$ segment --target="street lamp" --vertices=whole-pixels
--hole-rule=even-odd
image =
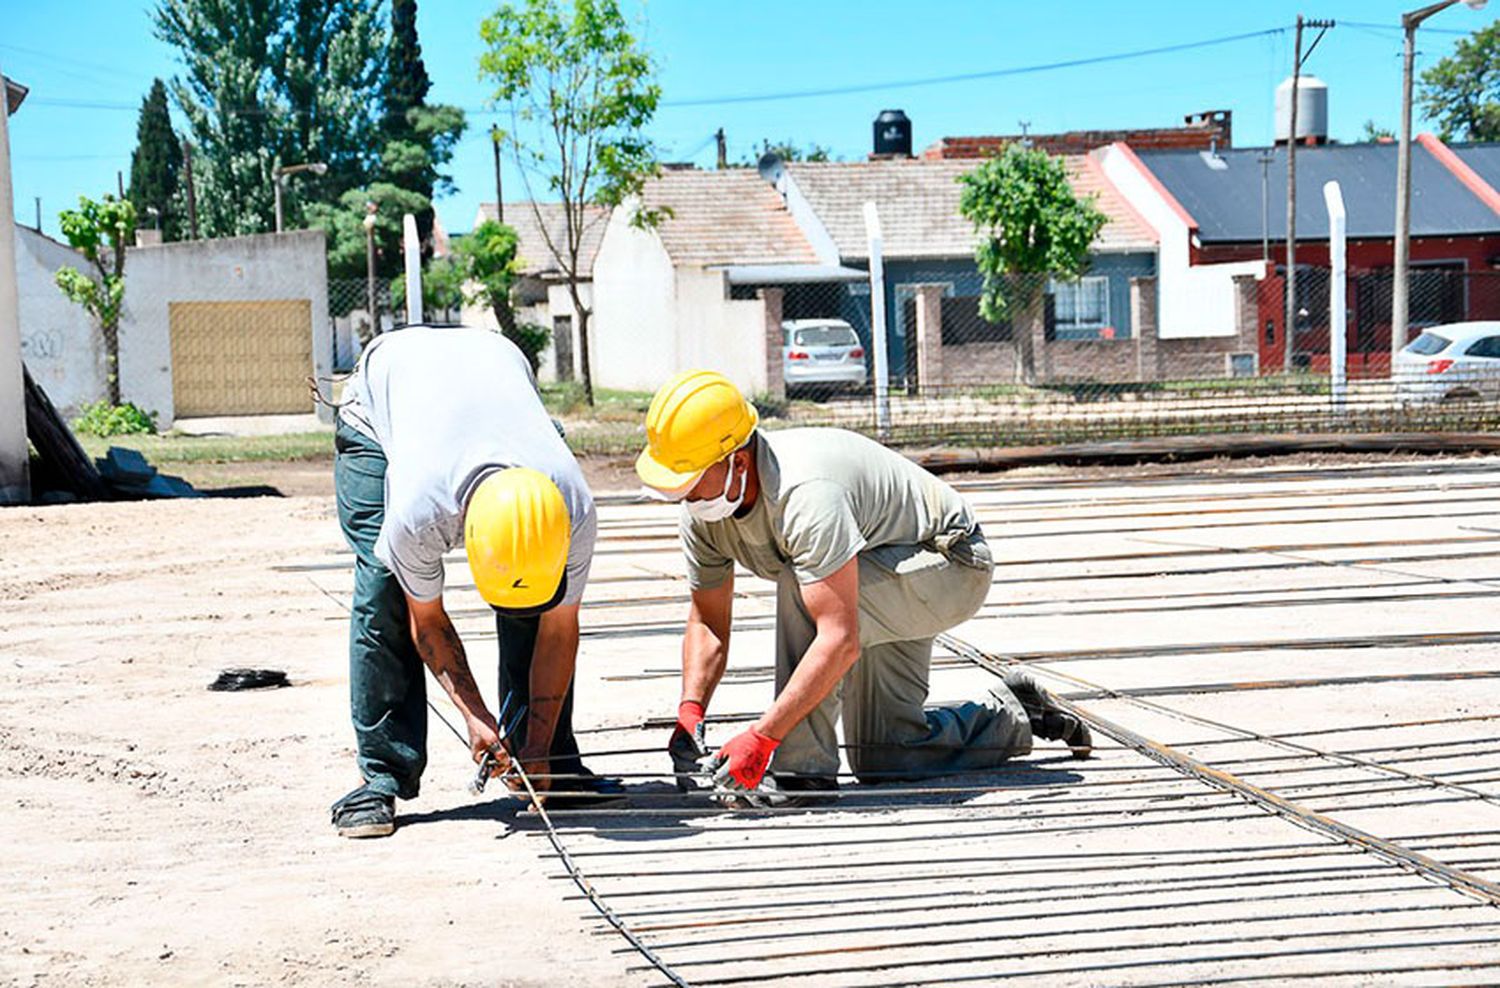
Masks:
[[[1428,6],[1401,15],[1404,34],[1401,125],[1398,147],[1396,212],[1395,216],[1391,351],[1393,377],[1396,355],[1407,342],[1409,315],[1409,296],[1410,200],[1411,194],[1410,157],[1413,75],[1415,36],[1418,26],[1428,18],[1454,5],[1460,0],[1441,0]],[[1471,9],[1477,11],[1485,6],[1487,0],[1462,0]]]
[[[274,171],[275,189],[275,231],[280,234],[283,230],[283,188],[285,177],[300,172],[309,171],[316,175],[321,176],[327,172],[328,166],[321,162],[316,162],[277,167]]]
[[[366,233],[367,247],[367,310],[370,320],[370,334],[372,339],[379,331],[379,322],[375,304],[375,261],[374,232],[378,207],[375,202],[369,200],[366,204],[366,214],[362,221],[362,225]]]

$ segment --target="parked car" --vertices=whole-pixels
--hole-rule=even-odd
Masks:
[[[1395,355],[1394,376],[1397,399],[1404,403],[1422,403],[1464,398],[1500,398],[1500,321],[1474,321],[1430,327]]]
[[[863,387],[868,379],[864,350],[853,328],[843,320],[823,318],[788,320],[783,322],[783,366],[784,380],[788,390],[816,387]]]

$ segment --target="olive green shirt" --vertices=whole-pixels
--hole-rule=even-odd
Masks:
[[[721,585],[738,563],[759,577],[775,581],[788,566],[802,585],[823,580],[867,548],[928,543],[947,533],[968,533],[977,526],[972,509],[954,489],[903,456],[859,434],[836,428],[800,428],[758,433],[757,455],[760,489],[756,503],[745,516],[702,523],[682,509],[680,531],[691,589],[709,589]]]

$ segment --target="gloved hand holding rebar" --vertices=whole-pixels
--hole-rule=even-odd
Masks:
[[[753,727],[734,737],[702,764],[711,775],[716,789],[728,791],[751,791],[759,787],[765,775],[771,756],[781,741],[762,734]]]
[[[707,754],[704,718],[705,712],[702,702],[684,699],[679,705],[677,721],[667,747],[667,751],[672,761],[674,774],[678,790],[684,792],[696,787],[691,777],[702,773],[700,762]]]

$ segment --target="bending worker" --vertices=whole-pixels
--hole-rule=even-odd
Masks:
[[[508,768],[495,718],[481,697],[460,638],[443,606],[444,552],[464,545],[477,592],[496,612],[500,659],[499,690],[528,711],[507,743],[530,773],[580,776],[579,782],[554,787],[610,794],[619,784],[586,774],[571,730],[572,681],[579,638],[579,604],[587,581],[596,535],[596,507],[580,469],[542,405],[523,353],[499,334],[480,329],[417,326],[375,338],[348,382],[335,433],[335,484],[340,525],[356,559],[350,630],[350,706],[363,784],[332,806],[333,823],[343,837],[374,837],[394,832],[394,799],[415,799],[426,760],[427,714],[423,665],[446,691],[462,717],[475,762],[494,757],[497,772]]]
[[[657,392],[647,413],[647,445],[635,464],[640,479],[664,499],[682,501],[680,532],[691,596],[682,652],[683,679],[678,721],[669,746],[678,776],[698,770],[704,713],[727,666],[736,563],[776,584],[775,701],[751,727],[722,746],[711,763],[717,789],[781,794],[835,789],[840,760],[835,724],[841,712],[851,771],[863,781],[905,779],[988,768],[1030,751],[1033,736],[1064,741],[1085,758],[1092,744],[1085,724],[1062,709],[1024,673],[1012,674],[982,701],[926,709],[933,639],[974,615],[987,596],[994,562],[972,508],[951,487],[900,455],[861,435],[836,428],[798,428],[762,433],[755,409],[726,377],[705,370],[675,376]]]

